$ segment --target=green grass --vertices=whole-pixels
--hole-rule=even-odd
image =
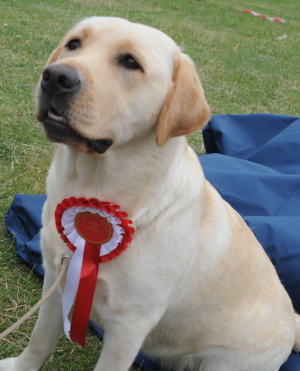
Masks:
[[[49,54],[70,27],[85,16],[100,15],[123,17],[135,22],[144,23],[160,29],[168,34],[194,59],[203,83],[208,101],[214,114],[264,112],[296,116],[300,115],[299,94],[300,77],[299,72],[300,53],[299,10],[297,1],[273,0],[260,1],[256,0],[135,0],[51,0],[47,1],[21,0],[0,0],[0,53],[1,57],[0,74],[0,180],[2,185],[0,195],[0,331],[7,327],[29,309],[40,298],[42,281],[14,255],[14,245],[4,229],[4,217],[15,193],[27,193],[32,194],[45,192],[45,179],[53,151],[53,145],[46,141],[41,133],[40,126],[34,115],[33,95],[35,87]],[[89,332],[86,348],[82,350],[62,337],[54,355],[44,366],[42,370],[92,370],[97,360],[101,345],[93,334]],[[36,317],[33,317],[0,345],[0,358],[16,355],[27,345]],[[286,23],[282,24],[257,18],[243,12],[245,8],[270,16],[285,18]],[[198,154],[204,153],[201,132],[189,136],[189,142]],[[285,33],[288,37],[282,41],[277,39]]]

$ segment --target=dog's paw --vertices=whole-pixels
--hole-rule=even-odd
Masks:
[[[18,358],[6,358],[8,359],[0,360],[0,371],[38,371],[38,369],[36,368],[27,368],[25,364],[24,363],[21,367],[18,363]]]

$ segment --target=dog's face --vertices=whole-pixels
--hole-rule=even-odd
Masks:
[[[59,46],[51,55],[38,85],[36,96],[37,117],[43,124],[45,135],[52,141],[71,145],[81,151],[96,155],[101,155],[111,148],[140,136],[156,134],[157,145],[161,147],[171,136],[183,135],[196,129],[206,123],[209,117],[209,111],[202,89],[191,61],[181,53],[172,39],[156,29],[115,18],[104,18],[94,17],[83,21],[68,33]],[[187,124],[187,112],[180,112],[180,119],[175,111],[179,109],[178,105],[193,115],[192,122]]]

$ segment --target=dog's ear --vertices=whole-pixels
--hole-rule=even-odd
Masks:
[[[46,64],[46,67],[53,63],[57,61],[62,49],[62,44],[60,44],[51,54]]]
[[[156,143],[161,148],[170,138],[185,135],[191,133],[204,126],[210,118],[210,110],[205,98],[204,92],[193,63],[189,57],[181,53],[176,58],[173,76],[173,85],[167,97],[156,126]]]

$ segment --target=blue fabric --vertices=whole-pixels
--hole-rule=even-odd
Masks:
[[[203,132],[205,145],[208,154],[199,158],[207,178],[227,201],[241,214],[264,248],[275,266],[281,280],[292,300],[296,310],[300,312],[300,119],[295,117],[261,114],[255,115],[230,115],[214,116]],[[24,260],[38,273],[43,275],[39,243],[39,231],[41,227],[41,211],[46,196],[16,195],[6,217],[6,227],[15,238],[17,254]],[[148,371],[164,371],[141,353],[137,357],[135,364]],[[300,371],[300,355],[293,353],[279,371]],[[91,322],[92,327],[102,339],[104,331]]]
[[[42,266],[42,262],[40,246],[40,230],[42,226],[41,219],[42,208],[46,199],[46,195],[34,195],[16,194],[10,207],[6,214],[5,226],[14,239],[16,246],[16,254],[22,259],[41,276],[44,276],[44,271]]]
[[[300,119],[296,117],[283,116],[264,114],[250,115],[230,115],[214,116],[207,126],[202,130],[207,154],[199,158],[206,177],[226,200],[241,214],[260,242],[275,266],[282,283],[291,297],[295,309],[300,313]],[[286,363],[281,367],[279,371],[300,371],[300,355],[292,353]]]

